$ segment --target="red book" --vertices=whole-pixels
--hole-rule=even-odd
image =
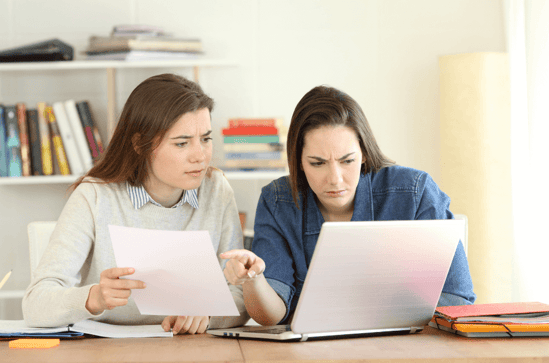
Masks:
[[[463,318],[500,315],[523,314],[549,312],[549,305],[539,302],[517,302],[515,303],[499,303],[485,304],[467,305],[455,306],[437,307],[435,312],[449,320],[458,321]]]
[[[238,119],[230,119],[228,122],[229,128],[233,128],[243,126],[269,126],[273,127],[276,126],[276,119],[272,118],[252,119],[248,119],[240,118]]]
[[[86,136],[92,157],[96,161],[103,152],[103,147],[99,133],[95,124],[94,118],[92,116],[90,107],[87,101],[81,101],[76,103],[77,110]]]
[[[273,126],[241,126],[237,127],[231,127],[222,129],[223,136],[236,136],[259,135],[278,135],[278,129]]]

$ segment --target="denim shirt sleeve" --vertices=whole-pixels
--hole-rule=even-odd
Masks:
[[[279,224],[276,217],[277,207],[276,185],[272,183],[263,188],[256,211],[254,230],[254,239],[252,245],[252,251],[264,260],[266,267],[264,275],[268,283],[284,302],[286,306],[286,314],[283,320],[287,317],[289,310],[290,302],[295,292],[293,258],[286,239],[284,236],[284,230]]]
[[[474,292],[466,255],[461,240],[458,245],[437,306],[469,305],[474,303],[476,296]],[[430,176],[426,173],[421,173],[418,179],[417,184],[416,204],[417,202],[416,219],[454,219],[453,214],[449,211],[450,199],[444,192],[442,192]]]

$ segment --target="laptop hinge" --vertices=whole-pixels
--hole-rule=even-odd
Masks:
[[[307,335],[309,334],[303,334],[300,340],[302,342],[307,341],[309,336]]]
[[[416,327],[411,327],[410,332],[410,334],[417,333],[415,332],[419,329]]]

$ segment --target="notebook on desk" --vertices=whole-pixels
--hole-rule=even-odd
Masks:
[[[323,224],[291,325],[261,326],[248,326],[236,328],[208,330],[209,334],[225,337],[278,340],[297,340],[304,341],[310,339],[415,333],[422,330],[432,318],[459,241],[462,237],[464,229],[464,220],[429,220],[425,221],[327,222]]]

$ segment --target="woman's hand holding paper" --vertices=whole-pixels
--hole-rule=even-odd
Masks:
[[[111,310],[117,307],[126,305],[131,294],[131,289],[144,289],[147,285],[143,282],[138,280],[124,279],[120,279],[120,277],[130,275],[136,271],[132,268],[112,268],[103,271],[100,276],[100,283],[93,286],[90,290],[86,304],[86,309],[96,316],[106,310]]]

